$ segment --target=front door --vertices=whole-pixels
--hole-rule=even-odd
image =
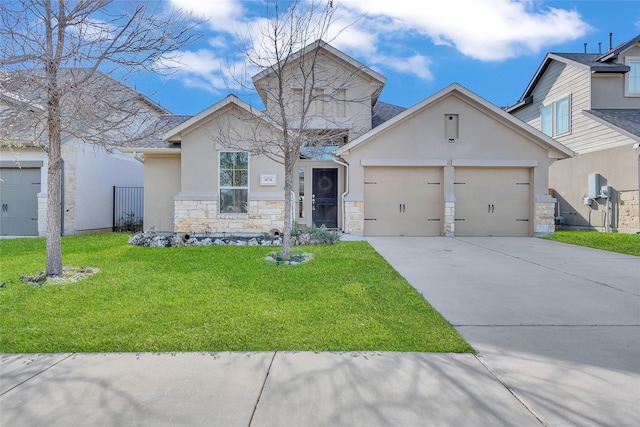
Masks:
[[[313,169],[312,180],[312,221],[315,226],[320,227],[323,225],[329,228],[338,228],[338,191],[337,186],[338,168],[323,168],[321,169]]]

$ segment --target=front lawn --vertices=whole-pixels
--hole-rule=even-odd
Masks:
[[[631,255],[640,256],[640,235],[634,234],[608,233],[604,233],[596,231],[568,230],[555,231],[553,237],[547,237],[545,239],[566,243],[583,246]]]
[[[97,267],[100,272],[79,282],[32,287],[18,280],[20,275],[34,275],[44,269],[45,239],[0,240],[0,281],[7,284],[0,291],[0,353],[81,352],[261,351],[337,351],[360,350],[434,352],[473,352],[471,348],[429,304],[365,242],[342,242],[332,245],[302,247],[304,251],[313,253],[313,261],[296,266],[279,266],[267,263],[263,260],[274,248],[210,246],[206,247],[154,248],[126,245],[128,235],[114,233],[63,237],[63,264],[75,267]]]

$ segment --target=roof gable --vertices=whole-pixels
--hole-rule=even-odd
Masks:
[[[374,104],[379,94],[386,83],[386,78],[380,74],[322,40],[316,40],[303,48],[293,53],[287,60],[285,66],[289,66],[302,57],[317,51],[321,51],[326,54],[333,60],[351,70],[359,72],[373,81],[379,87],[373,96]],[[261,84],[262,81],[275,73],[273,66],[264,69],[252,77],[252,81],[262,100],[266,103],[266,94]]]
[[[432,105],[448,97],[454,96],[463,101],[481,110],[490,117],[526,136],[535,143],[550,151],[558,152],[567,157],[571,157],[575,154],[563,145],[508,113],[457,83],[454,83],[404,111],[382,124],[352,141],[334,152],[338,156],[357,149],[368,142],[375,136],[395,126],[399,126],[405,121],[415,116]]]
[[[626,42],[622,43],[616,47],[610,50],[603,55],[599,56],[598,61],[605,62],[613,59],[617,59],[618,55],[629,49],[635,45],[635,44],[640,43],[640,34],[632,39]]]
[[[355,69],[361,70],[371,78],[378,81],[383,84],[386,82],[386,78],[353,58],[322,40],[316,40],[293,54],[289,60],[290,61],[294,61],[305,55],[310,53],[317,49],[324,50],[332,56],[340,61],[349,65]],[[264,69],[252,77],[254,83],[275,72],[270,67]]]
[[[250,105],[239,99],[236,95],[231,94],[220,101],[216,103],[194,116],[186,120],[162,134],[161,139],[171,142],[180,142],[182,132],[195,127],[204,122],[208,121],[210,117],[214,116],[229,106],[236,107],[245,112],[253,116],[266,122],[270,122],[260,111],[255,109]],[[277,125],[270,123],[276,128]]]
[[[604,54],[574,53],[548,53],[537,70],[529,84],[516,104],[506,109],[509,113],[532,102],[532,95],[535,88],[552,62],[556,61],[588,70],[593,73],[626,73],[630,70],[629,66],[615,62],[619,54],[640,43],[640,35],[610,50]]]

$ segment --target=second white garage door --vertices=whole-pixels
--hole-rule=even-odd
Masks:
[[[531,197],[530,169],[526,168],[455,168],[454,190],[456,198],[455,207],[455,236],[531,236],[530,228],[531,208]]]
[[[406,236],[437,236],[442,234],[442,168],[420,167],[366,167],[364,172],[365,178],[365,213],[364,234],[371,236],[397,235]]]

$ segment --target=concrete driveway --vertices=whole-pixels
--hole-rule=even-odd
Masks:
[[[640,425],[640,258],[532,238],[435,238],[385,237],[367,239],[373,247],[433,305],[479,353],[479,358],[495,376],[546,425]]]

